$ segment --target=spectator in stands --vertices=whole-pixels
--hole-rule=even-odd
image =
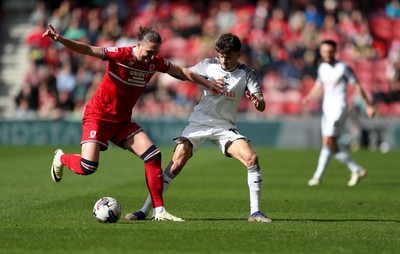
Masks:
[[[231,31],[231,29],[237,22],[237,17],[235,12],[230,1],[221,1],[219,4],[219,8],[216,17],[217,26],[221,32],[226,32]]]
[[[26,84],[23,84],[22,88],[18,94],[15,99],[16,107],[17,105],[15,116],[16,119],[36,119],[37,117],[38,103],[38,92],[37,87],[32,86],[28,83],[24,83]]]
[[[385,12],[387,17],[392,18],[400,18],[400,1],[398,0],[392,0],[388,2],[385,8]]]
[[[324,20],[324,16],[322,13],[314,3],[308,3],[305,8],[304,12],[305,18],[305,22],[308,23],[313,23],[317,28],[321,28]]]
[[[30,24],[33,26],[35,26],[41,20],[47,20],[47,19],[49,16],[49,10],[47,9],[46,2],[41,0],[39,1],[37,1],[35,8],[31,13],[29,19]]]
[[[62,67],[60,71],[57,76],[57,91],[61,92],[64,91],[69,92],[67,93],[72,93],[76,87],[77,84],[76,75],[74,75],[72,70],[72,66],[70,62],[65,61],[62,65]]]

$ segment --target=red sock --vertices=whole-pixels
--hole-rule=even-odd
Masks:
[[[163,179],[161,165],[161,157],[157,158],[145,163],[146,182],[150,193],[151,199],[152,197],[153,208],[161,206],[164,206],[163,197],[162,198],[163,183]]]
[[[63,154],[60,159],[62,164],[67,166],[68,168],[74,172],[74,173],[83,175],[84,173],[84,172],[81,167],[81,156],[77,154]]]

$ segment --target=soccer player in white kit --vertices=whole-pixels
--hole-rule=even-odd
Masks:
[[[351,177],[348,182],[348,186],[354,186],[362,179],[366,176],[367,172],[352,159],[347,151],[337,142],[345,123],[348,112],[347,93],[349,84],[354,86],[363,99],[366,106],[366,112],[369,118],[375,114],[375,109],[369,100],[365,92],[359,83],[352,69],[346,63],[339,61],[335,58],[336,48],[336,42],[329,40],[324,40],[321,44],[319,49],[322,61],[318,68],[318,76],[314,85],[309,94],[304,97],[303,104],[307,104],[312,99],[323,91],[322,113],[321,123],[322,139],[322,148],[319,157],[317,168],[312,178],[308,183],[309,186],[316,186],[320,184],[331,155],[333,155],[340,162],[346,164],[351,172]]]
[[[248,174],[247,178],[250,195],[250,215],[247,221],[254,222],[269,222],[273,221],[260,211],[260,201],[262,186],[262,177],[257,155],[250,145],[246,137],[239,133],[236,126],[236,117],[239,104],[244,94],[248,97],[258,111],[264,111],[265,105],[261,85],[258,81],[254,71],[238,61],[241,53],[241,42],[237,36],[229,33],[219,36],[215,48],[219,57],[205,59],[189,69],[194,72],[211,80],[224,80],[224,92],[205,90],[200,102],[196,105],[189,119],[189,124],[183,131],[180,137],[175,139],[176,145],[172,159],[168,166],[163,173],[165,191],[171,182],[180,172],[187,162],[207,139],[219,147],[223,154],[228,157],[233,157],[239,160],[246,166]],[[134,213],[130,213],[125,216],[126,220],[144,220],[152,208],[150,196],[140,211]]]

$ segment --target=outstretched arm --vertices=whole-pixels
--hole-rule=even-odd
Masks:
[[[219,80],[209,80],[191,71],[187,68],[182,67],[171,63],[171,67],[169,71],[168,70],[168,74],[178,79],[182,80],[193,81],[191,82],[197,83],[204,86],[212,91],[213,91],[223,92],[223,82]]]
[[[59,35],[51,24],[49,24],[49,28],[43,33],[42,37],[48,36],[49,37],[53,40],[58,42],[62,44],[66,47],[76,52],[81,54],[93,56],[102,59],[103,55],[102,48],[100,47],[93,46],[77,41],[71,40],[60,35]]]

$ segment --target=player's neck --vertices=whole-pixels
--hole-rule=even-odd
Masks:
[[[338,62],[337,61],[336,59],[331,59],[333,60],[327,61],[328,64],[333,66],[334,65]]]
[[[225,71],[230,72],[231,72],[235,70],[237,68],[238,64],[236,61],[236,64],[230,68],[228,69],[221,68]]]

